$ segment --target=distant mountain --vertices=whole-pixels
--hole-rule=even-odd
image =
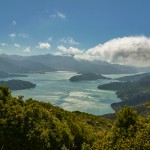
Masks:
[[[0,86],[7,86],[12,90],[21,90],[26,89],[35,88],[36,84],[31,83],[31,82],[19,80],[11,80],[7,81],[0,81]]]
[[[121,78],[116,78],[116,80],[123,81],[137,81],[143,78],[144,77],[148,76],[149,74],[150,76],[150,73],[141,73],[143,74],[138,74],[129,76],[119,77]]]
[[[87,61],[83,60],[77,60],[71,56],[57,56],[49,54],[45,55],[27,56],[10,55],[6,55],[2,54],[4,55],[0,55],[0,70],[5,72],[18,73],[23,73],[30,72],[28,73],[37,72],[42,72],[57,71],[55,70],[62,71],[74,71],[79,73],[82,74],[90,72],[97,74],[114,74],[131,73],[135,73],[137,72],[135,68],[126,66],[111,64],[107,62],[102,61],[96,62]]]
[[[150,64],[149,67],[140,67],[136,69],[140,72],[150,72]]]
[[[7,58],[0,57],[0,71],[9,72],[7,73],[12,73],[21,72],[18,70],[21,70],[21,67],[18,66],[16,62],[15,64],[14,61]]]
[[[29,73],[44,72],[57,71],[51,67],[49,66],[51,65],[44,65],[39,61],[35,61],[31,59],[26,59],[29,58],[24,56],[8,55],[0,55],[0,71],[3,71],[9,73]]]
[[[73,82],[81,81],[86,80],[92,80],[105,79],[111,79],[98,74],[89,73],[85,73],[87,74],[78,75],[71,77],[69,80]]]
[[[15,77],[27,77],[27,75],[16,74],[12,74],[1,71],[0,72],[0,78],[4,78]]]

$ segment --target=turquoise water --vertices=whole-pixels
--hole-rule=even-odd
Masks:
[[[37,84],[36,88],[32,89],[24,90],[12,91],[12,96],[24,95],[26,99],[31,97],[31,98],[46,102],[49,102],[62,108],[66,110],[73,111],[77,110],[80,111],[89,113],[97,115],[100,115],[114,112],[110,105],[115,102],[119,102],[120,101],[116,96],[114,91],[109,91],[101,90],[97,89],[97,86],[101,84],[112,82],[114,80],[101,80],[91,81],[71,82],[70,83],[69,78],[77,74],[73,72],[49,72],[51,73],[41,74],[29,74],[28,77],[14,78],[10,78],[6,80],[13,79],[19,79],[29,81],[30,81]],[[117,77],[119,75],[112,75],[113,77]]]

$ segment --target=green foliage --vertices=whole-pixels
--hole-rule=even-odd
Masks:
[[[127,106],[126,106],[117,114],[117,118],[115,121],[112,129],[111,132],[103,133],[102,132],[98,134],[98,139],[93,145],[93,150],[98,150],[103,149],[107,150],[112,149],[116,150],[120,149],[123,150],[130,149],[149,150],[150,148],[150,124],[150,119],[146,119],[142,118],[136,114],[136,113],[131,107]]]
[[[10,98],[10,94],[11,94],[7,86],[3,86],[1,87],[0,85],[0,101],[1,99],[4,103]]]
[[[135,127],[135,126],[137,122],[137,118],[138,118],[137,114],[131,107],[127,106],[125,106],[124,109],[123,109],[119,112],[117,114],[117,118],[114,123],[114,132],[119,132],[120,135],[123,131],[124,129],[126,133],[131,126],[134,127]]]
[[[67,149],[72,150],[78,150],[82,149],[83,142],[91,146],[93,141],[95,141],[95,137],[97,130],[107,129],[111,126],[111,122],[108,120],[98,116],[90,115],[85,113],[69,112],[62,109],[54,106],[49,103],[45,103],[30,99],[23,101],[21,95],[17,98],[11,97],[10,93],[7,87],[2,87],[0,91],[1,95],[0,104],[0,149],[7,150],[48,150],[46,149],[55,150]]]

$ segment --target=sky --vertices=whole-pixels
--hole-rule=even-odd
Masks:
[[[146,66],[150,65],[150,8],[149,10],[150,0],[31,0],[0,0],[0,53],[10,54],[27,55],[51,54],[58,55],[72,55],[77,59],[84,59],[93,61],[96,60],[105,60],[112,63],[124,64],[128,65],[133,64],[141,66]]]

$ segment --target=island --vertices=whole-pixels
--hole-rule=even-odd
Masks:
[[[10,80],[6,81],[0,81],[0,86],[7,86],[12,90],[20,90],[34,88],[36,87],[36,84],[34,84],[28,81],[18,80]]]
[[[4,78],[15,77],[27,77],[27,75],[19,74],[14,74],[8,73],[1,71],[0,72],[0,78]]]
[[[77,75],[70,78],[69,80],[72,82],[80,81],[85,80],[92,80],[105,79],[110,79],[112,78],[108,78],[99,74],[90,73],[86,73],[86,74]]]

